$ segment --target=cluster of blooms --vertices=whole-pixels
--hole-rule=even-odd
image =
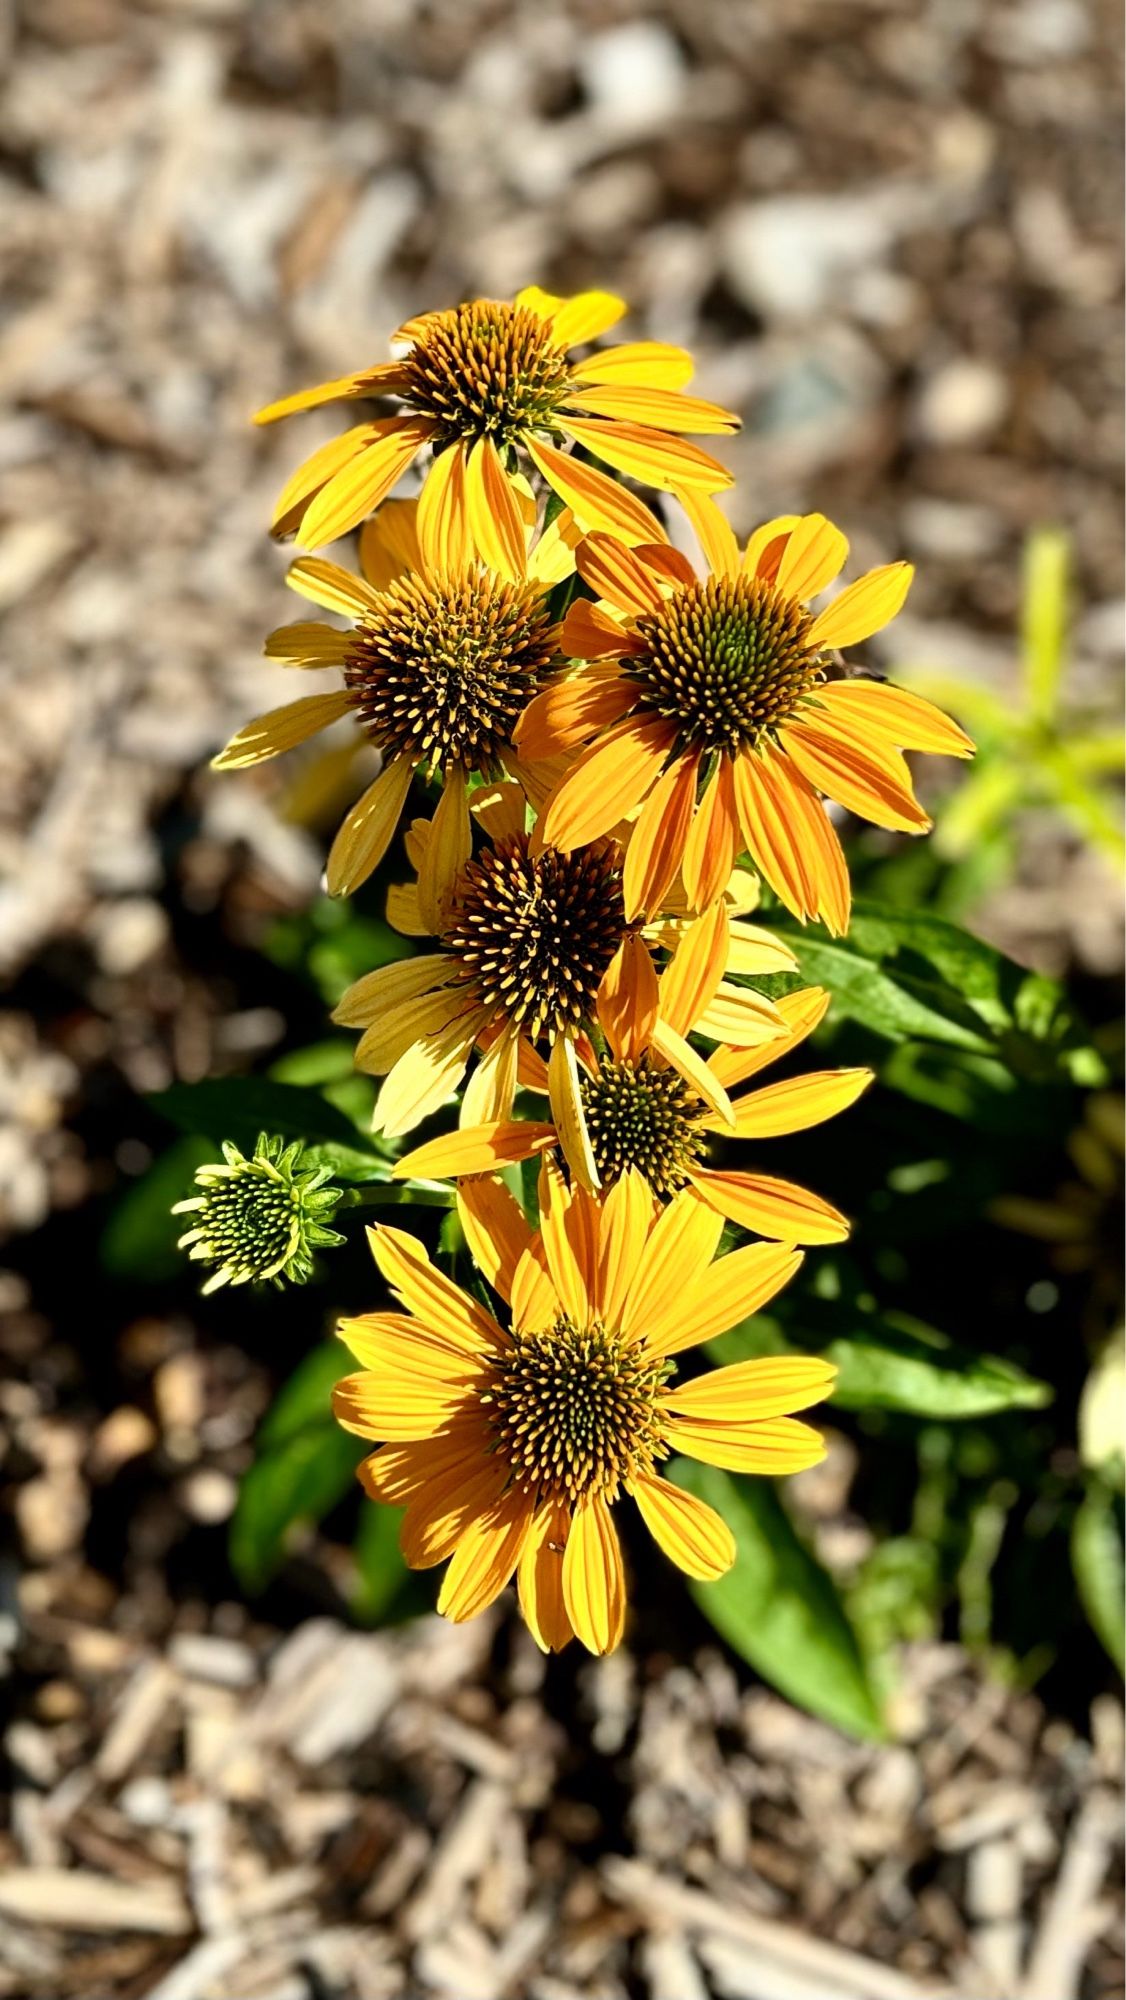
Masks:
[[[290,567],[291,587],[347,624],[305,620],[271,633],[266,654],[296,669],[330,669],[341,685],[288,703],[244,727],[216,761],[234,769],[277,755],[347,715],[380,756],[378,775],[344,818],[327,859],[329,891],[347,896],[378,867],[400,822],[415,773],[435,783],[432,812],[405,829],[411,880],[390,890],[388,920],[420,949],[357,980],[334,1017],[361,1032],[356,1061],[379,1078],[376,1129],[403,1136],[461,1091],[458,1128],[407,1152],[396,1173],[451,1179],[481,1296],[453,1284],[409,1232],[374,1227],[371,1249],[396,1305],[341,1324],[358,1369],[336,1391],[338,1420],[376,1446],[359,1471],[371,1497],[403,1507],[402,1551],[416,1567],[449,1561],[438,1606],[456,1620],[478,1613],[516,1576],[523,1614],[540,1645],[608,1651],[622,1634],[625,1592],[614,1506],[628,1497],[666,1554],[693,1578],[714,1579],[734,1561],[733,1536],[715,1511],[661,1474],[672,1451],[736,1472],[785,1474],[816,1462],[823,1443],[795,1414],[829,1393],[834,1370],[816,1357],[771,1357],[685,1374],[682,1357],[764,1306],[797,1271],[806,1248],[844,1239],[847,1220],[818,1194],[747,1164],[708,1163],[714,1138],[755,1142],[815,1125],[851,1104],[871,1079],[866,1069],[818,1071],[742,1088],[818,1026],[829,995],[802,987],[772,1001],[743,981],[797,969],[789,945],[748,919],[764,881],[793,916],[845,931],[850,879],[826,799],[887,829],[926,830],[903,751],[970,752],[968,738],[930,703],[846,668],[838,650],[869,637],[900,610],[912,575],[905,562],[878,568],[813,609],[846,561],[846,538],[820,514],[769,520],[741,549],[714,497],[731,475],[688,437],[734,431],[735,417],[686,393],[691,356],[653,341],[596,347],[626,308],[601,291],[563,300],[532,287],[511,303],[480,301],[410,320],[394,339],[399,358],[291,396],[259,413],[264,423],[340,398],[394,403],[314,452],[281,493],[273,530],[313,551],[359,528],[359,573],[309,553]],[[700,574],[621,476],[672,497],[703,552]],[[533,1160],[534,1223],[502,1175]],[[429,465],[417,500],[387,497],[422,451]],[[716,1256],[730,1226],[754,1239]]]

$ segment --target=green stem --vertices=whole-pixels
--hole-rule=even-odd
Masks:
[[[417,1206],[452,1207],[456,1200],[456,1190],[445,1184],[422,1182],[382,1182],[344,1189],[339,1207],[371,1207],[392,1206],[406,1203]]]

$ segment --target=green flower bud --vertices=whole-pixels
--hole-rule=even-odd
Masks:
[[[216,1267],[202,1287],[204,1296],[223,1286],[270,1280],[280,1290],[286,1281],[301,1285],[313,1274],[313,1250],[340,1244],[346,1239],[329,1226],[345,1191],[326,1184],[330,1169],[302,1164],[307,1150],[301,1140],[289,1142],[260,1133],[252,1158],[246,1158],[232,1142],[221,1142],[225,1164],[205,1164],[194,1173],[199,1194],[175,1204],[172,1214],[193,1214],[195,1222],[178,1241],[192,1259]]]

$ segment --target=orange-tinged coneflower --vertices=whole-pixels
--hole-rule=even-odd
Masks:
[[[518,1204],[498,1182],[470,1183],[458,1203],[473,1255],[504,1307],[492,1314],[433,1267],[418,1240],[391,1227],[370,1230],[372,1253],[400,1308],[343,1321],[338,1331],[361,1366],[336,1386],[333,1409],[344,1427],[380,1445],[358,1469],[369,1497],[405,1508],[400,1541],[407,1563],[423,1569],[448,1560],[438,1610],[460,1622],[484,1610],[516,1575],[523,1617],[543,1650],[560,1650],[574,1635],[596,1655],[612,1651],[623,1633],[627,1589],[614,1509],[628,1498],[670,1560],[695,1579],[714,1580],[735,1560],[732,1532],[717,1511],[662,1476],[661,1465],[674,1452],[742,1473],[787,1474],[816,1463],[825,1453],[820,1434],[793,1416],[829,1394],[836,1371],[819,1358],[783,1356],[747,1361],[681,1380],[679,1357],[761,1308],[797,1271],[802,1253],[782,1244],[751,1244],[713,1261],[723,1224],[719,1214],[682,1193],[656,1219],[645,1182],[628,1170],[601,1206],[545,1162],[539,1185],[540,1225],[533,1232]]]
[[[565,851],[588,842],[629,814],[637,814],[630,844],[628,914],[654,907],[679,868],[692,908],[709,904],[743,850],[784,904],[801,920],[819,918],[836,934],[847,929],[850,895],[846,863],[822,796],[883,827],[919,834],[931,825],[914,792],[904,749],[968,756],[974,748],[962,730],[930,702],[874,679],[841,677],[833,655],[879,630],[901,609],[913,572],[906,562],[878,568],[847,587],[818,614],[807,607],[837,575],[848,551],[845,537],[820,514],[776,519],[753,533],[744,552],[713,501],[681,494],[709,561],[709,574],[701,579],[684,556],[664,545],[631,548],[603,532],[589,535],[577,549],[578,568],[598,600],[573,603],[563,625],[563,652],[590,663],[536,696],[516,729],[517,746],[528,759],[572,758],[547,803],[541,827],[545,842]]]
[[[410,319],[392,338],[407,347],[401,358],[289,395],[259,411],[256,422],[267,423],[333,400],[394,397],[401,413],[360,424],[315,452],[288,481],[275,508],[274,533],[295,533],[309,549],[324,545],[354,528],[393,488],[424,446],[434,451],[422,503],[441,533],[467,534],[483,558],[501,573],[519,574],[524,559],[515,473],[535,467],[584,528],[608,528],[631,542],[652,539],[652,516],[632,494],[586,461],[587,456],[659,490],[717,491],[733,483],[729,473],[683,434],[721,434],[738,429],[738,419],[716,405],[682,394],[694,366],[686,351],[655,342],[625,343],[574,361],[571,351],[604,335],[625,314],[624,301],[596,290],[565,299],[530,286],[513,301],[477,300]],[[560,448],[569,441],[583,449],[582,461]]]

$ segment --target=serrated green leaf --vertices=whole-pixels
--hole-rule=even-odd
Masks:
[[[689,1585],[703,1614],[739,1656],[791,1700],[839,1728],[868,1739],[885,1734],[880,1703],[872,1677],[834,1581],[798,1535],[773,1485],[764,1479],[742,1478],[682,1458],[669,1467],[673,1481],[713,1506],[733,1530],[738,1551],[734,1567],[715,1583]]]
[[[990,1415],[1014,1408],[1041,1408],[1052,1400],[1052,1388],[1002,1358],[961,1347],[939,1331],[904,1315],[868,1314],[844,1302],[804,1299],[778,1313],[757,1315],[708,1344],[709,1353],[724,1364],[764,1354],[817,1352],[835,1364],[839,1372],[832,1399],[840,1408],[895,1410],[921,1417],[960,1420]]]
[[[1126,1584],[1123,1541],[1114,1494],[1100,1481],[1093,1480],[1076,1514],[1071,1535],[1072,1564],[1080,1599],[1092,1628],[1121,1675],[1126,1669],[1123,1623],[1124,1588]]]

